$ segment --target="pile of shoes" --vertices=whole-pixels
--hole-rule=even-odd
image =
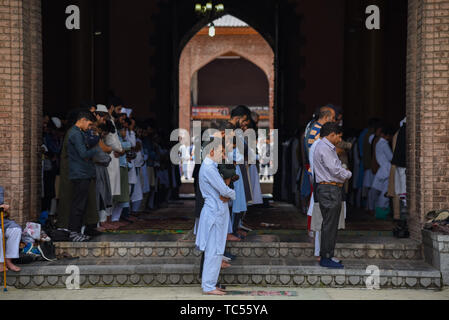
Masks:
[[[22,243],[21,258],[24,263],[30,263],[36,261],[40,261],[44,260],[49,261],[56,261],[55,247],[50,237],[46,233],[45,231],[41,230],[39,240],[35,240],[30,237],[27,233],[22,234]]]
[[[440,232],[445,234],[449,234],[449,210],[445,209],[445,210],[432,211],[428,213],[426,217],[427,221],[425,225],[424,224],[424,229],[431,230],[436,232]]]

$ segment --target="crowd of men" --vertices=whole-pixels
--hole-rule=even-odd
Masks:
[[[345,227],[347,193],[350,189],[349,184],[351,178],[355,181],[363,181],[365,188],[357,192],[358,204],[367,208],[371,213],[376,208],[376,217],[383,219],[390,205],[390,200],[387,195],[392,167],[393,153],[390,146],[392,131],[375,119],[370,121],[370,128],[363,131],[357,141],[347,142],[343,141],[343,112],[340,108],[328,105],[318,109],[316,118],[310,122],[303,136],[301,145],[307,169],[302,177],[310,184],[311,198],[308,205],[309,227],[315,239],[315,253],[322,267],[337,269],[345,268],[342,262],[335,255],[335,248],[338,230]],[[246,145],[243,152],[234,145],[230,147],[224,143],[221,149],[208,150],[207,156],[201,166],[196,178],[197,213],[196,244],[199,250],[204,252],[202,263],[202,288],[205,294],[218,295],[226,294],[224,288],[217,282],[221,268],[229,267],[228,261],[236,258],[225,252],[226,241],[238,241],[243,238],[248,229],[242,226],[240,212],[246,212],[247,196],[253,194],[245,189],[245,172],[252,166],[244,165],[226,165],[221,163],[227,158],[237,162],[240,157],[247,157],[251,151]],[[224,136],[226,129],[236,129],[240,128],[244,131],[251,126],[251,114],[248,108],[240,106],[232,110],[230,122],[219,128],[219,135]],[[349,154],[355,148],[358,159],[370,158],[366,166],[349,164]],[[359,148],[364,148],[365,136],[369,144],[364,149],[372,151],[363,153]],[[395,148],[400,144],[398,139]],[[255,180],[259,181],[258,173]]]
[[[332,105],[328,105],[318,109],[312,120],[308,125],[298,146],[301,147],[304,168],[300,182],[301,194],[311,196],[308,205],[308,228],[310,236],[315,238],[315,256],[319,257],[321,265],[333,268],[344,268],[340,260],[332,255],[335,245],[337,230],[345,228],[348,200],[353,204],[353,208],[363,208],[369,215],[385,220],[390,214],[398,224],[394,231],[398,237],[407,237],[406,216],[406,187],[405,169],[406,165],[405,152],[405,118],[400,124],[400,129],[396,131],[378,119],[370,119],[369,127],[361,131],[359,135],[349,141],[343,141],[343,109]]]
[[[169,157],[171,151],[149,123],[139,124],[132,118],[120,99],[112,98],[108,105],[95,105],[73,112],[72,121],[67,121],[64,130],[63,121],[57,118],[44,119],[44,129],[45,153],[43,171],[43,209],[57,211],[58,226],[69,230],[71,242],[88,242],[92,234],[108,229],[115,229],[136,220],[139,212],[155,207],[156,197],[160,202],[169,200],[170,192],[179,185],[180,173],[187,171],[186,166],[177,167],[172,164]],[[205,155],[202,164],[197,164],[192,173],[196,197],[196,221],[195,225],[196,243],[199,249],[204,252],[202,267],[203,291],[208,294],[224,294],[224,288],[217,283],[219,271],[230,266],[234,256],[224,252],[226,241],[242,241],[250,230],[242,222],[248,206],[263,204],[258,166],[256,162],[247,161],[251,154],[257,160],[257,153],[242,135],[234,135],[234,130],[241,129],[241,134],[250,129],[257,131],[258,116],[245,106],[238,106],[232,111],[230,120],[215,127],[217,134],[225,141],[226,129],[232,129],[234,138],[230,144],[221,146]],[[193,149],[181,146],[180,157],[192,162]],[[202,146],[202,150],[215,140],[211,139]],[[243,149],[239,149],[238,139],[242,141]],[[225,159],[231,159],[226,165]]]
[[[104,230],[115,230],[137,220],[140,212],[156,208],[169,200],[180,183],[181,172],[192,170],[184,166],[175,166],[170,159],[170,148],[168,137],[156,129],[152,121],[138,122],[131,116],[132,110],[124,107],[122,100],[112,96],[107,106],[90,103],[68,115],[67,119],[44,117],[43,125],[42,208],[52,214],[56,213],[58,227],[68,229],[72,242],[85,242]],[[343,110],[331,104],[320,108],[306,129],[299,144],[306,170],[302,170],[300,186],[308,187],[311,191],[308,204],[309,228],[315,239],[315,254],[324,268],[345,268],[334,252],[338,230],[345,227],[347,193],[353,193],[353,202],[382,220],[393,206],[394,218],[400,221],[405,204],[405,118],[396,134],[377,119],[370,120],[369,126],[350,142],[343,141]],[[259,146],[251,145],[244,137],[245,132],[252,129],[256,134],[259,117],[246,106],[241,105],[233,109],[229,120],[214,127],[215,131],[202,146],[199,154],[203,160],[185,177],[194,179],[196,220],[194,230],[197,248],[203,252],[201,267],[202,289],[205,294],[224,295],[227,291],[218,281],[220,270],[231,266],[230,262],[237,257],[225,252],[226,241],[242,241],[250,230],[243,222],[248,207],[264,204],[260,184],[261,171],[257,165],[268,166],[266,150],[274,147],[269,138]],[[191,162],[195,153],[190,146],[181,146],[180,157]],[[14,251],[10,249],[7,268],[14,269],[11,259],[18,254],[14,244]],[[221,138],[222,143],[210,148],[216,138]],[[230,130],[232,139],[225,139]],[[352,177],[352,187],[348,183]]]
[[[179,170],[169,161],[170,147],[167,136],[162,130],[158,130],[151,119],[143,122],[136,121],[132,115],[132,110],[125,107],[121,99],[117,97],[110,97],[108,106],[85,103],[82,108],[71,112],[66,119],[51,117],[44,117],[43,174],[42,208],[52,214],[56,214],[58,227],[69,230],[71,240],[75,242],[84,242],[106,230],[115,230],[137,220],[140,212],[155,209],[164,206],[172,198],[180,184]]]

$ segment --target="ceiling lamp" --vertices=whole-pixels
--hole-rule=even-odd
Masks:
[[[219,4],[215,6],[215,8],[217,13],[221,13],[224,12],[224,6],[223,4]]]
[[[212,22],[209,26],[209,35],[210,37],[214,37],[216,33],[215,32],[215,27],[213,23]]]
[[[209,19],[213,18],[218,14],[219,14],[223,13],[225,8],[223,4],[218,4],[214,5],[214,1],[208,1],[204,4],[200,3],[195,4],[195,11],[198,15],[207,16],[208,16]]]
[[[224,13],[224,9],[225,9],[224,5],[220,3],[215,5],[213,1],[209,0],[205,4],[199,3],[195,4],[195,11],[198,16],[202,16],[206,18],[210,23],[208,24],[209,30],[209,36],[211,37],[215,37],[216,33],[215,26],[213,22],[216,18]]]

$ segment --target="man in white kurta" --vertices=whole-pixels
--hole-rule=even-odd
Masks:
[[[137,211],[143,198],[140,175],[140,169],[142,165],[143,159],[140,151],[136,153],[136,158],[128,162],[131,164],[128,173],[128,180],[130,192],[130,203],[131,211],[133,212]],[[131,147],[134,148],[136,147],[137,141],[136,135],[134,129],[134,122],[127,132],[126,140],[131,143]]]
[[[205,252],[202,277],[202,288],[204,293],[220,295],[225,294],[218,290],[216,286],[220,271],[226,244],[227,231],[229,220],[229,210],[228,203],[222,200],[223,198],[235,200],[235,191],[229,188],[225,183],[218,170],[218,161],[221,161],[222,157],[214,157],[214,151],[211,151],[211,155],[208,155],[202,164],[199,175],[199,186],[203,197],[205,201],[200,217],[196,239],[196,245],[199,250]]]
[[[376,145],[375,152],[376,159],[379,165],[379,168],[374,178],[372,186],[373,189],[376,190],[375,199],[375,207],[385,209],[389,208],[389,198],[385,197],[385,195],[388,191],[389,178],[391,167],[391,163],[393,156],[392,151],[384,133],[382,133],[381,137]]]
[[[193,172],[194,164],[192,157],[194,153],[193,145],[187,146],[189,145],[182,144],[180,147],[179,152],[181,153],[182,169],[184,177],[188,180],[192,180],[192,176]]]
[[[111,155],[112,160],[107,168],[110,180],[112,196],[121,195],[120,184],[120,169],[119,158],[113,155]],[[111,147],[113,152],[122,153],[123,149],[119,139],[117,129],[115,133],[109,133],[104,139],[105,144],[109,147]],[[114,118],[110,118],[115,129]]]
[[[111,148],[113,152],[111,156],[111,161],[107,168],[111,189],[111,195],[113,196],[120,195],[120,171],[119,158],[115,157],[113,153],[115,152],[122,153],[123,149],[120,142],[117,131],[114,133],[109,133],[104,137],[104,141],[105,145]],[[100,221],[100,225],[108,228],[115,227],[109,224],[112,214],[112,208],[108,208],[100,212],[99,211]],[[96,110],[100,111],[107,110],[105,106],[101,105],[98,105]],[[111,115],[111,121],[115,129],[114,119]]]
[[[310,172],[312,176],[312,180],[314,175],[313,172],[313,158],[315,149],[317,145],[320,141],[320,139],[317,139],[312,145],[309,150],[309,154]],[[318,257],[320,256],[320,231],[315,231],[315,256]],[[312,193],[308,210],[307,215],[312,218],[314,209],[319,208],[319,204],[317,207],[315,204],[314,193]]]
[[[21,228],[18,224],[11,220],[5,218],[3,227],[5,232],[5,244],[6,252],[3,252],[3,239],[2,230],[0,227],[0,271],[3,271],[5,259],[6,259],[6,271],[10,270],[16,272],[22,271],[21,269],[13,264],[11,260],[19,258],[19,247],[21,239],[22,232]],[[4,210],[9,210],[9,205],[5,204],[0,205]]]

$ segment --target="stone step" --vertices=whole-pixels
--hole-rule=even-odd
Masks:
[[[119,242],[99,242],[77,243],[56,243],[57,250],[57,254],[65,253],[82,258],[96,258],[100,257],[115,258],[135,258],[158,257],[197,257],[201,255],[195,248],[194,241],[179,241],[163,242],[159,241],[129,242]],[[387,259],[398,260],[402,259],[415,260],[422,260],[422,248],[420,244],[411,240],[399,240],[392,242],[368,242],[364,243],[356,242],[337,243],[335,253],[335,255],[341,259]],[[308,242],[228,242],[227,247],[227,251],[239,257],[256,258],[313,258],[314,254],[314,245]]]
[[[320,267],[315,259],[266,259],[246,258],[234,261],[232,267],[222,271],[219,280],[222,284],[236,286],[252,286],[327,287],[366,287],[365,281],[369,275],[367,271],[367,266],[375,266],[379,268],[380,288],[393,288],[440,289],[442,285],[440,272],[422,261],[398,260],[344,260],[345,270],[333,270]],[[70,273],[68,266],[78,266],[80,273],[80,284],[81,288],[112,286],[198,286],[199,291],[200,280],[198,275],[199,271],[199,258],[168,258],[157,258],[111,259],[100,258],[50,262],[37,262],[31,265],[22,266],[22,271],[18,273],[7,272],[7,285],[19,288],[65,288],[67,278]]]

